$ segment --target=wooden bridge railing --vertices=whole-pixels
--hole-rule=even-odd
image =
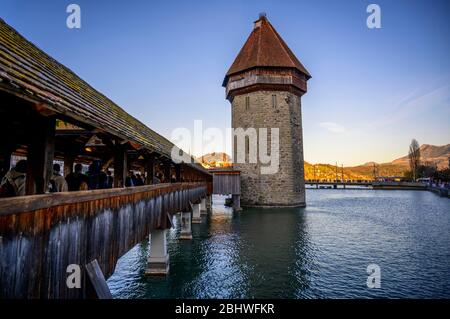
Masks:
[[[0,199],[0,298],[84,298],[90,295],[88,279],[84,270],[82,271],[81,288],[68,288],[66,284],[68,265],[75,264],[84,269],[85,265],[96,259],[107,279],[114,271],[117,260],[132,247],[146,238],[153,229],[164,229],[172,227],[169,214],[189,210],[189,201],[196,201],[207,193],[207,183],[175,183],[143,186],[139,187],[39,195],[4,199]]]

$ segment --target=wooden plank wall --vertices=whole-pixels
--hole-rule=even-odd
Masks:
[[[219,194],[223,195],[230,194],[234,194],[238,195],[241,194],[240,183],[240,174],[232,173],[229,174],[220,172],[222,173],[213,173],[213,194]]]
[[[22,202],[33,201],[22,205],[19,198],[0,200],[0,298],[84,298],[89,295],[86,272],[82,271],[81,289],[67,288],[66,281],[68,275],[66,271],[69,264],[77,264],[83,268],[87,264],[96,258],[106,278],[113,274],[118,258],[147,237],[152,229],[172,227],[168,215],[189,209],[189,202],[205,196],[207,189],[206,183],[179,183],[175,184],[163,184],[131,188],[69,193],[61,193],[57,195],[37,195],[22,198]],[[17,206],[25,211],[14,212]]]

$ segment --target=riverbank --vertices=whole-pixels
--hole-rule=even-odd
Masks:
[[[385,189],[406,190],[426,190],[428,189],[428,185],[423,183],[411,182],[382,182],[374,181],[372,184],[373,189]]]

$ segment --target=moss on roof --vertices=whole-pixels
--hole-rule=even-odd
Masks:
[[[146,149],[157,152],[170,158],[171,152],[174,144],[148,127],[125,111],[107,97],[93,88],[69,69],[48,55],[26,39],[0,18],[0,79],[4,82],[10,83],[24,94],[45,103],[49,108],[56,112],[75,119],[81,122],[100,128],[113,135],[137,144]],[[194,164],[195,169],[203,170],[201,166]]]

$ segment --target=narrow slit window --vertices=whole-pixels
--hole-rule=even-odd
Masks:
[[[277,108],[277,101],[276,94],[273,94],[272,97],[272,106],[273,108]]]
[[[246,137],[245,140],[245,150],[246,160],[248,159],[249,155],[249,137]]]
[[[248,110],[249,110],[250,104],[250,97],[248,96],[246,96],[245,101],[245,109]]]

